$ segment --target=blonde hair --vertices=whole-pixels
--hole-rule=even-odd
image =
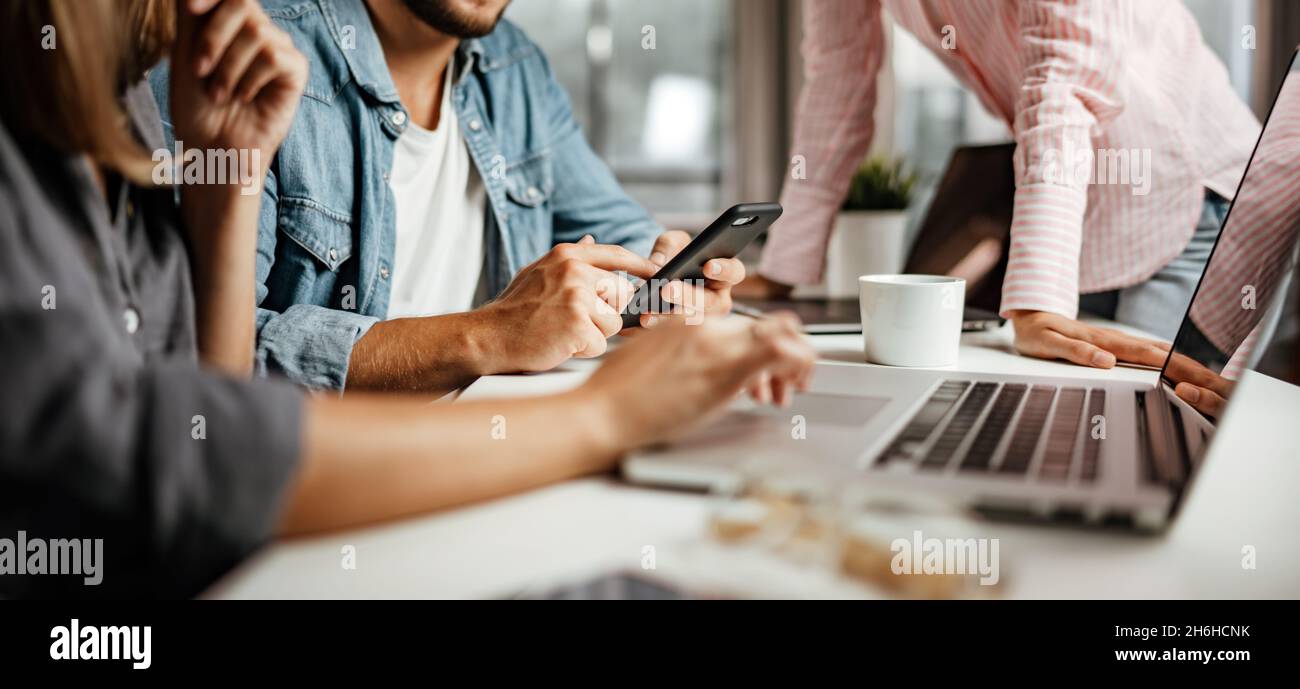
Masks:
[[[54,148],[70,154],[81,154],[139,184],[152,184],[150,154],[136,141],[120,99],[126,87],[136,82],[170,48],[175,31],[175,0],[23,0],[0,2],[0,116],[12,131],[34,134]]]

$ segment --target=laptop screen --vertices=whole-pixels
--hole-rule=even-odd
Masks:
[[[1217,420],[1232,395],[1235,379],[1242,370],[1253,366],[1270,343],[1295,263],[1297,236],[1300,231],[1300,67],[1294,57],[1221,230],[1219,236],[1161,374],[1162,382],[1176,389],[1179,384],[1194,386],[1198,410]]]

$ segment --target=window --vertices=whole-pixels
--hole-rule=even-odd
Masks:
[[[651,3],[628,0],[554,0],[513,3],[505,15],[524,29],[545,52],[557,76],[570,95],[574,111],[594,150],[609,164],[627,191],[652,212],[713,212],[720,204],[725,139],[724,124],[729,111],[731,1],[661,0]]]

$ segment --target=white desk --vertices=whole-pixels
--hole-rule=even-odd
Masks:
[[[210,596],[242,598],[449,598],[509,596],[524,588],[543,588],[552,582],[576,580],[617,568],[639,569],[645,545],[655,547],[656,575],[711,588],[730,588],[748,595],[796,597],[873,597],[882,593],[832,576],[823,568],[753,555],[714,545],[704,532],[713,502],[707,496],[626,486],[610,476],[573,481],[487,503],[374,528],[275,544],[211,589]],[[961,517],[934,518],[936,530],[999,538],[1004,596],[1022,598],[1221,598],[1300,596],[1300,500],[1296,499],[1300,483],[1300,389],[1254,373],[1246,376],[1181,517],[1167,534],[1156,537],[977,521]],[[1069,374],[1153,381],[1154,372],[1131,369],[1098,371],[1020,357],[1011,350],[1009,327],[996,332],[964,337],[960,370],[1054,375]],[[579,384],[591,367],[590,362],[575,362],[552,374],[490,377],[471,385],[463,397],[540,394]],[[818,336],[813,340],[829,365],[860,365],[861,344],[859,336]],[[1257,569],[1242,569],[1242,549],[1249,544],[1257,551]],[[343,547],[354,546],[356,569],[343,569]]]

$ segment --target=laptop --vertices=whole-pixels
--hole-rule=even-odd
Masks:
[[[624,460],[622,473],[632,482],[704,489],[723,487],[758,476],[815,478],[826,485],[859,487],[882,496],[919,496],[998,517],[1059,520],[1088,525],[1112,525],[1157,532],[1175,518],[1213,439],[1216,424],[1232,401],[1232,383],[1222,375],[1232,356],[1246,349],[1247,336],[1276,313],[1294,267],[1300,223],[1300,79],[1294,58],[1278,94],[1164,366],[1150,383],[1086,378],[1003,375],[819,364],[808,394],[797,395],[791,409],[771,409],[740,402],[719,421],[668,446],[635,453]],[[1193,383],[1223,398],[1213,411],[1197,411],[1173,393],[1179,383]],[[1258,341],[1253,351],[1262,352],[1268,341]]]

